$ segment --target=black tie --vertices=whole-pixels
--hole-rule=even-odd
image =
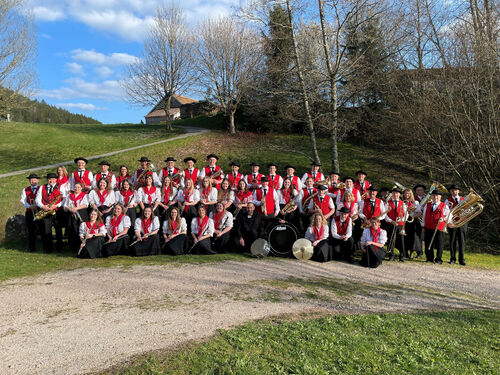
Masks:
[[[315,179],[316,175],[316,173],[313,173],[313,179]]]
[[[271,179],[274,180],[274,175],[271,175]]]
[[[48,188],[48,195],[50,196],[52,193],[53,188],[52,185],[49,185]]]
[[[319,197],[320,204],[321,202],[322,204],[323,197]]]
[[[267,189],[263,189],[264,193],[264,196],[268,195],[267,194]]]
[[[458,197],[455,199],[458,206],[459,203],[459,198]]]
[[[256,174],[254,172],[253,177],[254,181],[256,178]]]
[[[374,201],[371,201],[371,213],[373,214],[374,213],[375,203]]]
[[[309,195],[312,194],[312,190],[311,189],[307,190],[309,191]]]
[[[210,167],[211,169],[212,175],[214,171],[214,167]]]
[[[395,210],[397,213],[398,201],[394,201],[395,209]]]
[[[169,176],[172,176],[172,170],[169,170]]]
[[[79,176],[81,180],[83,173],[83,172],[81,169],[79,172]]]
[[[233,179],[236,179],[236,173],[233,173]]]

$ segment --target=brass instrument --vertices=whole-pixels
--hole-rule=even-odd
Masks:
[[[368,191],[366,191],[361,195],[360,199],[363,200],[368,196]]]
[[[35,213],[34,216],[34,221],[44,220],[43,219],[50,215],[55,215],[56,211],[54,207],[52,210],[41,210]],[[63,198],[62,197],[61,193],[51,198],[46,205],[49,206],[61,198]]]
[[[329,176],[327,176],[326,179],[314,182],[313,186],[316,187],[320,185],[327,185],[327,186],[329,185],[331,180]]]
[[[267,197],[263,195],[261,201],[260,200],[261,206],[261,210],[263,215],[266,216],[267,214],[266,198]]]
[[[428,202],[431,196],[434,191],[438,190],[443,193],[447,193],[447,189],[442,184],[437,181],[434,181],[431,185],[429,191],[420,202],[420,206],[422,207],[422,210]],[[421,225],[423,221],[423,217],[422,216],[419,220]]]
[[[344,189],[346,187],[345,183],[341,182],[339,182],[335,184],[335,188],[338,189]]]
[[[317,191],[313,193],[306,198],[302,206],[302,212],[305,212],[306,209],[308,204],[309,204],[309,201],[319,194],[319,191]]]
[[[482,212],[485,206],[479,202],[485,202],[471,187],[470,189],[470,193],[450,212],[451,222],[448,226],[450,228],[457,228],[462,226],[467,223]]]
[[[293,198],[295,197],[291,197],[290,201],[282,208],[282,210],[285,215],[289,213],[294,206],[294,204],[295,200]]]
[[[392,207],[390,207],[384,212],[382,212],[378,215],[373,217],[369,220],[368,221],[361,224],[361,227],[365,229],[370,227],[370,220],[373,219],[379,220],[381,217],[389,213],[392,209]]]
[[[153,164],[152,163],[148,163],[146,169],[142,171],[140,175],[138,177],[134,185],[134,187],[136,190],[140,183],[141,185],[141,180],[145,178],[146,174],[149,172],[156,172],[156,170]]]
[[[406,222],[411,224],[414,220],[414,217],[410,215],[417,209],[417,205],[415,204],[414,204],[408,209],[407,214],[408,212],[408,218],[407,216]]]
[[[397,182],[396,181],[393,187],[393,189],[396,188],[398,188],[402,190],[402,191],[407,190],[409,189],[407,188],[403,185]]]
[[[222,169],[219,169],[219,170],[213,173],[212,175],[206,177],[210,177],[209,178],[212,183],[212,180],[218,178],[222,173]]]

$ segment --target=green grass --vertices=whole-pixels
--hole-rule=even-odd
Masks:
[[[192,343],[176,351],[158,352],[137,358],[126,367],[109,369],[101,374],[139,375],[182,374],[300,374],[308,375],[319,374],[497,374],[500,367],[500,338],[499,333],[500,311],[456,311],[412,314],[374,314],[354,316],[331,316],[325,318],[301,321],[292,321],[281,319],[246,324],[235,329],[221,331],[206,343]]]

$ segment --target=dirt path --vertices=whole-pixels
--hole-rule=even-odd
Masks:
[[[173,141],[185,138],[202,134],[210,131],[207,129],[195,127],[188,127],[186,126],[181,128],[186,129],[186,133],[181,135],[166,139],[142,145],[136,146],[99,155],[87,156],[86,159],[90,160],[99,159],[110,156],[139,149],[151,146]],[[0,178],[8,177],[47,169],[55,168],[60,165],[70,165],[75,163],[71,160],[67,161],[59,162],[54,164],[37,167],[1,174],[0,173]]]
[[[402,311],[415,311],[433,309],[500,308],[500,272],[481,271],[458,267],[425,266],[413,264],[386,263],[379,269],[367,270],[354,265],[335,262],[324,264],[286,260],[254,260],[245,262],[229,262],[201,265],[138,266],[126,269],[84,269],[48,274],[40,277],[11,280],[0,285],[0,374],[79,374],[102,369],[121,362],[132,356],[149,351],[174,346],[186,341],[210,336],[218,329],[231,327],[244,322],[278,314],[308,312],[350,313]]]

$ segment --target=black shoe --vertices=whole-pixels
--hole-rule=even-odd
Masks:
[[[437,264],[442,264],[443,263],[442,260],[435,260],[434,263]]]
[[[394,254],[390,254],[389,257],[388,261],[393,261],[395,257],[395,255]]]
[[[449,264],[453,264],[452,265],[456,263],[456,261],[455,260],[451,260],[450,259]]]
[[[405,262],[405,258],[399,258],[400,263],[401,262]]]
[[[427,259],[426,262],[427,263],[434,263],[434,261],[432,260]]]
[[[459,264],[463,266],[467,265],[466,264],[466,262],[464,261],[459,261]]]
[[[419,253],[417,253],[416,259],[418,259],[422,258],[423,254]]]

